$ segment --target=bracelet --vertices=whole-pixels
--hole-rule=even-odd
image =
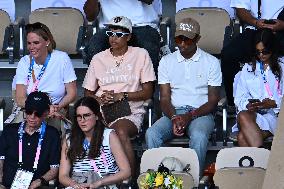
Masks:
[[[173,115],[172,115],[170,119],[173,120],[178,116],[175,114]]]

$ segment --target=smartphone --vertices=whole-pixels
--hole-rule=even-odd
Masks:
[[[248,99],[249,102],[252,103],[260,102],[260,100],[258,99]]]
[[[264,20],[264,23],[267,24],[275,24],[276,22],[274,20],[270,19],[268,20]]]

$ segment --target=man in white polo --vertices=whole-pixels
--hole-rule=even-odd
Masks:
[[[176,51],[162,58],[159,65],[158,74],[158,82],[160,86],[160,103],[164,116],[155,122],[146,132],[146,141],[149,148],[158,148],[166,141],[176,137],[186,135],[190,137],[190,147],[196,151],[200,162],[200,171],[202,171],[204,164],[207,150],[208,138],[214,127],[214,118],[212,114],[216,107],[219,99],[219,93],[222,80],[221,68],[218,59],[197,47],[197,43],[200,38],[200,27],[198,22],[190,18],[184,18],[176,26],[175,41],[179,50]]]

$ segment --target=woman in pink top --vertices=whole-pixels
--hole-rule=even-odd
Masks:
[[[131,39],[132,25],[131,21],[127,18],[122,16],[111,18],[111,21],[106,26],[110,29],[106,33],[109,37],[110,48],[95,55],[92,60],[89,67],[83,83],[83,88],[85,88],[85,96],[93,96],[99,101],[101,105],[112,103],[127,97],[131,111],[131,115],[119,118],[108,125],[108,126],[116,131],[121,141],[130,162],[132,172],[132,176],[135,176],[135,158],[130,139],[136,135],[137,135],[140,129],[145,111],[143,105],[144,101],[151,98],[153,93],[153,81],[155,80],[155,76],[151,60],[147,51],[141,48],[128,46],[127,42]]]

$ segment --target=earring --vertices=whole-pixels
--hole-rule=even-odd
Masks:
[[[50,45],[48,44],[45,46],[48,47]]]

